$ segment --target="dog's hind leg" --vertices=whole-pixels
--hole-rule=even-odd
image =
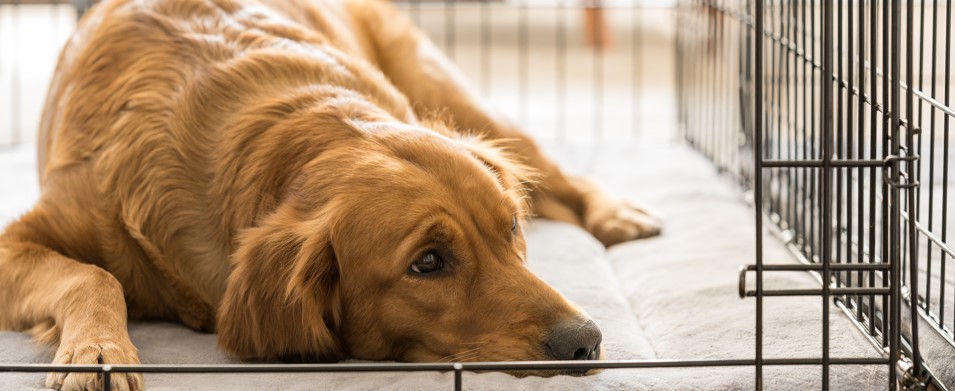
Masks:
[[[57,344],[53,364],[95,364],[100,363],[139,364],[138,352],[129,339],[127,327],[127,311],[122,287],[115,277],[101,268],[72,259],[55,250],[56,245],[41,227],[53,221],[38,208],[9,227],[0,237],[0,329],[31,330],[39,340]],[[51,373],[47,379],[47,386],[62,390],[102,390],[102,377],[92,373]],[[143,376],[136,374],[113,374],[111,383],[114,390],[128,390],[143,389]]]
[[[349,12],[371,42],[370,47],[376,48],[375,57],[385,75],[408,97],[419,116],[447,111],[461,131],[478,133],[488,137],[503,140],[509,150],[539,172],[538,186],[532,197],[533,212],[542,217],[575,223],[585,228],[606,246],[625,241],[658,234],[661,229],[660,221],[642,208],[611,196],[591,181],[565,175],[540,149],[531,138],[484,106],[462,72],[404,15],[399,12],[388,2],[373,0],[353,0],[347,3]]]

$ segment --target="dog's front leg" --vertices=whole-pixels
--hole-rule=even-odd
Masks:
[[[12,226],[0,238],[0,329],[32,330],[37,339],[58,345],[53,364],[139,364],[138,352],[129,339],[127,327],[127,312],[122,287],[113,275],[96,266],[82,263],[67,257],[41,244],[46,237],[41,233],[29,230],[29,222],[36,214],[29,214]],[[47,386],[61,390],[102,390],[102,376],[94,373],[50,373],[47,378]],[[141,374],[114,374],[111,382],[113,390],[140,390],[145,388]]]

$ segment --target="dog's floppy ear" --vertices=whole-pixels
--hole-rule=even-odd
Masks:
[[[521,205],[526,210],[530,208],[526,203],[529,199],[529,192],[534,190],[540,174],[530,166],[520,163],[518,158],[506,150],[507,140],[490,140],[479,137],[469,137],[464,139],[466,148],[484,165],[493,172],[507,192],[511,194]]]
[[[244,232],[240,237],[239,247],[233,257],[233,267],[217,318],[218,341],[221,348],[239,358],[246,359],[304,361],[335,361],[343,358],[344,354],[338,335],[342,314],[339,284],[339,267],[330,240],[330,216],[304,218],[301,210],[285,203],[255,227]]]

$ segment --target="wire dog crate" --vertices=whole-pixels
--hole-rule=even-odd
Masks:
[[[954,385],[955,374],[934,372],[932,364],[955,358],[955,288],[947,266],[955,257],[948,241],[948,131],[951,118],[951,0],[919,0],[921,4],[871,0],[825,0],[818,2],[791,0],[681,0],[677,12],[677,113],[683,136],[750,195],[758,211],[755,264],[742,268],[740,296],[754,298],[756,309],[756,343],[753,359],[630,360],[620,361],[393,364],[202,365],[100,365],[72,366],[0,364],[0,371],[29,372],[69,371],[102,373],[107,390],[113,373],[364,372],[453,371],[455,390],[462,389],[464,371],[492,370],[709,367],[754,367],[757,390],[762,388],[764,366],[821,365],[823,387],[828,388],[829,368],[836,365],[877,364],[887,366],[891,389]],[[640,109],[643,41],[634,25],[645,21],[643,3],[557,0],[543,5],[527,0],[514,3],[414,0],[400,4],[421,24],[435,24],[433,39],[475,77],[483,94],[508,106],[526,129],[553,129],[536,137],[573,141],[572,128],[593,129],[586,137],[605,139],[634,136],[654,118]],[[777,296],[818,296],[823,302],[822,358],[765,358],[762,351],[763,305]],[[837,306],[853,318],[883,358],[839,358],[828,356],[829,306]],[[547,92],[553,108],[538,113],[529,108],[531,71],[542,72],[526,52],[531,44],[552,46],[553,58],[546,63],[555,81]],[[762,259],[763,221],[771,222],[804,263],[800,265],[773,264]],[[773,290],[762,281],[767,272],[812,272],[823,282],[818,290]],[[570,118],[566,78],[585,73],[592,83],[586,115]],[[622,22],[628,29],[583,28],[590,33],[581,39],[569,33],[581,29],[567,12],[603,12],[613,22]],[[476,16],[477,54],[462,50],[458,12],[465,9]],[[497,88],[491,74],[502,57],[517,70],[512,88]],[[504,33],[493,31],[487,21],[496,9],[511,10],[518,28]],[[624,75],[633,87],[618,95],[605,80],[608,74]],[[552,33],[546,41],[536,41],[527,29],[545,19]],[[505,38],[515,49],[501,54],[490,47]],[[14,123],[15,144],[29,137]],[[746,275],[755,274],[756,290],[746,290]],[[611,36],[620,50],[601,50]],[[605,126],[626,117],[629,126]],[[628,102],[620,107],[601,104],[613,100]],[[590,41],[590,50],[576,41]]]
[[[762,308],[770,296],[819,296],[823,303],[823,384],[831,365],[859,363],[829,358],[827,313],[831,304],[842,309],[888,360],[890,381],[914,388],[955,384],[954,373],[933,371],[933,365],[950,364],[955,357],[953,337],[955,296],[951,263],[955,257],[949,237],[949,130],[955,115],[952,104],[952,2],[931,1],[825,0],[819,2],[792,0],[749,1],[687,0],[681,7],[678,35],[679,77],[679,119],[686,139],[751,195],[756,208],[764,214],[757,217],[757,228],[767,219],[778,227],[782,237],[804,264],[793,266],[776,265],[762,259],[761,236],[757,236],[757,259],[740,273],[756,273],[756,290],[740,294],[755,297],[757,309],[757,335],[762,335]],[[822,289],[801,291],[772,290],[761,282],[766,272],[809,271],[818,276]],[[757,361],[761,361],[761,339],[757,336]]]

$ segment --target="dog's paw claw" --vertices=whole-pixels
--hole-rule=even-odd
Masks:
[[[138,353],[135,347],[129,342],[117,342],[105,340],[93,340],[76,343],[63,342],[57,351],[53,364],[74,364],[78,365],[103,364],[139,364]],[[103,389],[103,375],[98,373],[85,373],[81,372],[61,373],[56,372],[47,374],[46,386],[53,389],[63,391],[90,391]],[[115,391],[128,391],[145,390],[142,374],[126,373],[112,373],[110,377],[111,381],[111,389]]]

